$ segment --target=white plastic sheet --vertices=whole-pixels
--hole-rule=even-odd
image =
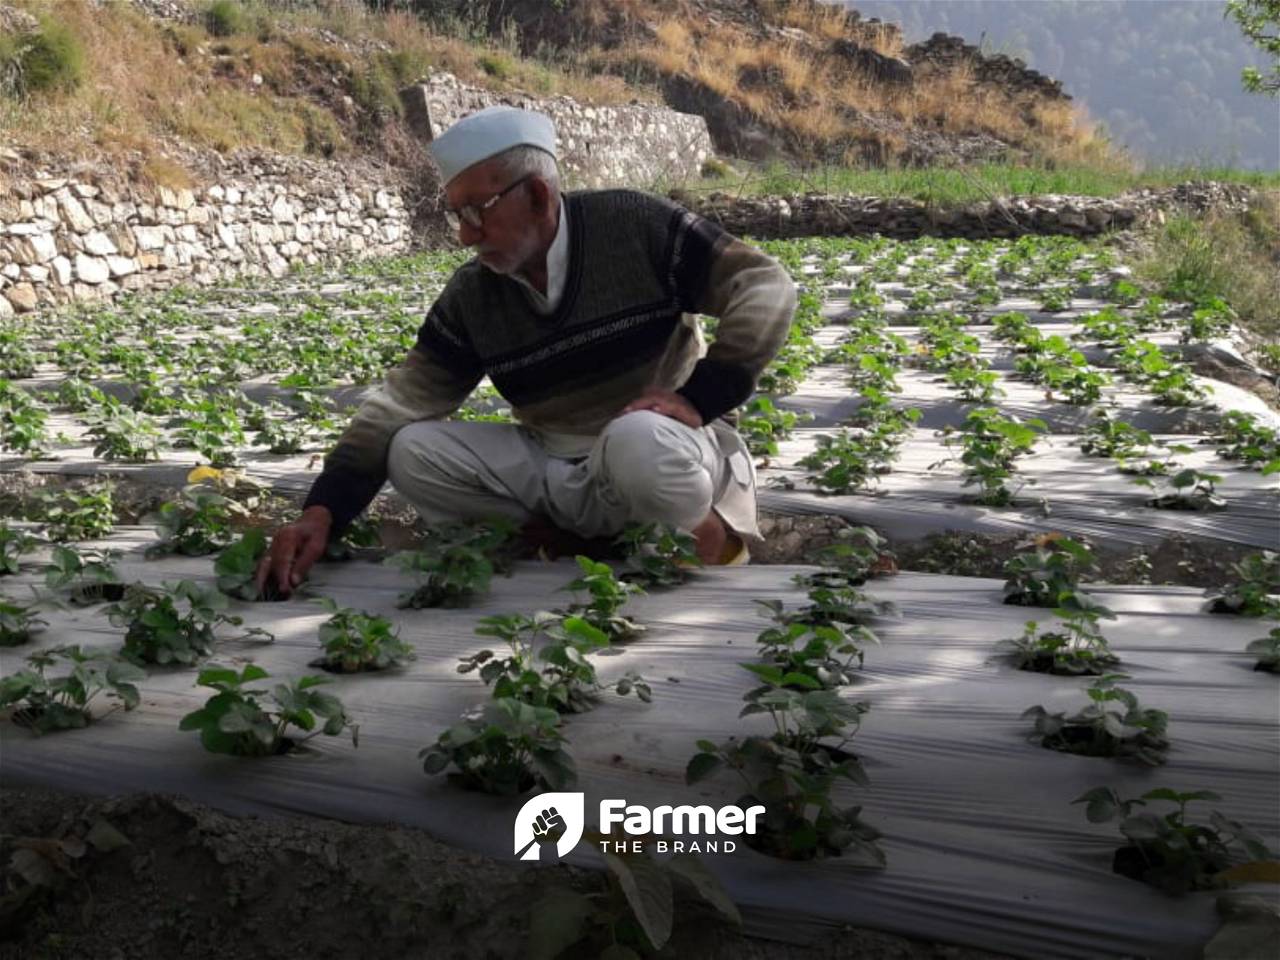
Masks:
[[[1120,839],[1114,825],[1091,825],[1070,801],[1094,785],[1109,784],[1128,797],[1160,785],[1220,791],[1222,812],[1251,824],[1274,846],[1280,836],[1280,737],[1275,676],[1253,672],[1243,645],[1266,632],[1262,622],[1201,614],[1197,590],[1124,586],[1093,591],[1121,617],[1103,625],[1144,705],[1169,710],[1172,748],[1163,770],[1059,754],[1027,742],[1020,711],[1034,704],[1066,710],[1086,700],[1079,680],[1017,672],[988,659],[995,640],[1020,634],[1023,620],[1048,612],[1001,605],[998,581],[913,574],[871,583],[873,595],[899,603],[904,617],[875,625],[884,645],[869,649],[864,677],[843,694],[873,705],[853,745],[873,781],[869,789],[839,788],[842,803],[863,803],[865,818],[884,832],[889,864],[884,871],[854,870],[846,860],[782,863],[748,850],[705,858],[741,906],[751,931],[800,940],[847,923],[1029,956],[1193,958],[1217,926],[1210,893],[1175,900],[1109,871],[1111,852]],[[100,791],[174,791],[242,813],[301,812],[364,822],[393,821],[423,827],[450,843],[508,857],[517,802],[467,793],[422,772],[415,752],[488,692],[475,676],[456,673],[457,658],[489,645],[471,631],[481,614],[533,610],[570,599],[559,591],[577,569],[565,561],[553,565],[522,564],[473,610],[395,611],[393,598],[408,582],[390,567],[336,565],[317,568],[315,589],[343,603],[394,616],[419,658],[402,671],[337,678],[333,687],[361,726],[360,747],[324,738],[309,756],[246,760],[208,754],[176,722],[211,693],[194,687],[194,670],[155,671],[145,684],[142,707],[78,731],[37,738],[8,724],[0,726],[3,782]],[[706,571],[680,590],[636,599],[629,610],[651,630],[599,664],[603,679],[636,669],[654,684],[652,705],[610,696],[592,713],[567,718],[566,729],[590,810],[605,796],[637,803],[734,802],[742,788],[730,775],[688,789],[682,774],[700,736],[717,740],[763,729],[759,718],[736,719],[751,677],[737,664],[754,658],[755,637],[765,624],[751,602],[757,597],[804,601],[789,577],[800,568],[760,567]],[[277,677],[300,676],[318,652],[316,629],[326,614],[317,604],[238,604],[247,622],[275,632],[275,644],[222,643],[215,661],[255,660]],[[121,634],[91,610],[54,614],[38,646],[70,641],[118,644]],[[209,578],[208,559],[142,560],[136,550],[124,565],[126,575],[148,579]],[[26,649],[0,651],[0,667],[11,672]],[[573,859],[594,863],[592,851],[581,845]]]

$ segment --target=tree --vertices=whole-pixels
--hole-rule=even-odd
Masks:
[[[1264,73],[1255,67],[1247,67],[1242,70],[1242,82],[1245,90],[1280,97],[1280,0],[1227,0],[1226,14],[1236,21],[1246,38],[1272,57],[1273,61],[1268,72]]]

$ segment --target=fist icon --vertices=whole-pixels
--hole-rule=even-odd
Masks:
[[[553,842],[563,835],[565,828],[565,824],[561,816],[553,805],[542,811],[533,821],[533,828],[535,836],[538,842]]]

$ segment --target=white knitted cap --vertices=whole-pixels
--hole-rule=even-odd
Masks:
[[[433,140],[429,146],[440,172],[442,184],[446,184],[467,168],[515,146],[528,145],[538,148],[556,157],[556,137],[553,122],[542,113],[499,105],[489,107],[462,118]]]

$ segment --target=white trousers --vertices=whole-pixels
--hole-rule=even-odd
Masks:
[[[542,514],[563,530],[588,538],[617,534],[627,523],[663,522],[689,532],[714,508],[734,532],[757,539],[753,466],[744,445],[732,427],[722,423],[695,429],[652,411],[635,411],[609,422],[586,456],[570,458],[549,454],[538,441],[535,433],[519,425],[483,422],[424,421],[411,424],[396,432],[387,455],[390,484],[430,523],[504,516],[520,522]]]

